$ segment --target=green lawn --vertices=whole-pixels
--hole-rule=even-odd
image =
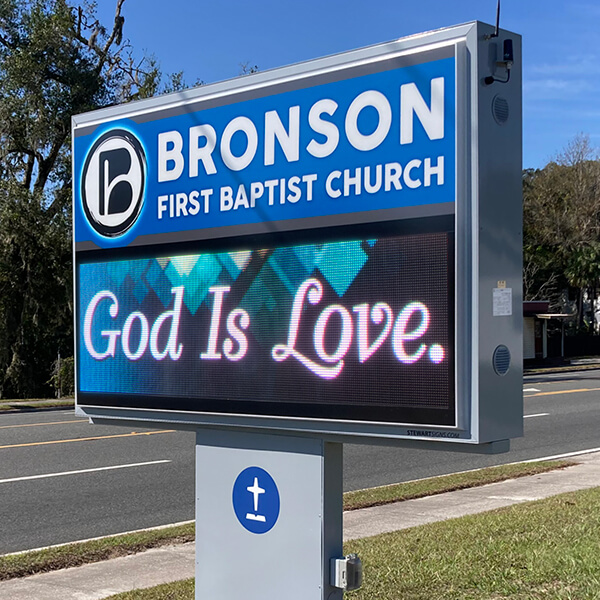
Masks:
[[[365,564],[365,584],[363,589],[350,596],[353,600],[445,600],[462,599],[485,600],[508,598],[515,600],[600,599],[600,488],[558,496],[545,500],[426,526],[349,543],[347,550],[357,552]]]
[[[24,553],[0,556],[0,581],[20,577],[106,560],[166,545],[194,541],[195,531],[194,523],[109,537],[86,542],[77,543]]]
[[[345,552],[357,552],[364,563],[364,583],[361,589],[346,596],[350,600],[589,600],[600,598],[600,488],[596,488],[453,520],[432,524],[352,542],[346,545]],[[110,600],[194,600],[194,580],[112,596]]]
[[[59,399],[49,399],[45,398],[21,400],[9,399],[0,399],[0,412],[5,411],[18,410],[27,409],[25,410],[44,408],[69,407],[74,406],[74,397],[66,397]]]
[[[428,478],[420,480],[344,493],[344,510],[352,510],[434,495],[451,491],[470,488],[511,479],[534,475],[549,471],[572,466],[574,461],[544,461],[503,465],[442,476]]]

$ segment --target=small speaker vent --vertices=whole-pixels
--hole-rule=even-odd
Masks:
[[[500,345],[494,350],[493,357],[493,367],[497,375],[503,376],[507,373],[510,367],[511,359],[511,355],[509,349],[504,345]]]
[[[500,125],[502,125],[506,123],[509,117],[509,108],[508,101],[503,97],[498,95],[493,98],[492,104],[492,110],[493,116],[496,122]]]

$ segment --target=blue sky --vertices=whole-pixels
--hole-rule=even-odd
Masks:
[[[475,20],[494,23],[497,0],[420,0],[414,3],[401,0],[304,0],[300,3],[281,0],[255,0],[251,2],[238,0],[126,0],[123,8],[126,34],[139,57],[143,52],[156,56],[164,73],[184,71],[187,82],[199,80],[210,83],[238,76],[242,62],[265,70],[394,39],[421,32]],[[524,167],[541,168],[557,154],[579,133],[588,134],[593,146],[600,146],[600,3],[589,0],[502,0],[501,27],[523,35]],[[108,26],[114,17],[115,0],[99,0],[98,16]]]

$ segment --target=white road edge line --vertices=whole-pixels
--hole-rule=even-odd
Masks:
[[[348,490],[351,491],[362,491],[374,489],[380,489],[398,485],[398,483],[412,483],[419,482],[438,477],[442,477],[446,475],[455,475],[480,471],[498,466],[508,466],[517,465],[525,463],[558,460],[566,458],[600,452],[600,447],[556,455],[537,458],[526,459],[509,463],[500,463],[496,465],[491,465],[444,474],[416,479],[403,482],[399,482],[355,490]]]
[[[538,413],[536,414],[524,415],[523,418],[533,418],[538,417],[549,416],[550,413]]]
[[[0,484],[17,482],[33,480],[56,477],[80,474],[90,473],[113,470],[136,467],[170,463],[172,460],[159,460],[148,462],[127,464],[95,468],[62,472],[21,477],[4,479],[0,479]]]
[[[524,387],[523,392],[540,392],[540,390],[536,388],[525,388]]]
[[[193,523],[196,521],[194,520],[175,523],[112,534],[53,545],[11,553],[4,554],[0,556],[14,556],[54,548],[59,548],[68,545],[109,538],[116,536],[163,529]],[[505,463],[504,466],[520,464],[528,462],[538,462],[555,460],[593,453],[600,452],[600,447],[590,449],[532,459],[527,459],[511,463]],[[454,473],[452,474],[457,474],[478,471],[488,467],[483,467]],[[376,486],[367,489],[373,489],[389,487],[396,484],[385,484],[387,485]],[[431,477],[413,480],[413,482],[426,480]]]
[[[521,462],[536,462],[556,460],[578,456],[598,452],[600,452],[600,447],[590,449],[577,451],[539,458],[535,459],[531,459],[523,461],[519,461],[519,463],[510,463],[513,464],[518,464]]]

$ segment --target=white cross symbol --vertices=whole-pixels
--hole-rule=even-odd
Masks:
[[[264,489],[259,487],[258,483],[258,479],[259,478],[255,477],[253,486],[247,488],[247,492],[248,491],[253,494],[254,498],[254,511],[258,513],[258,503],[259,495],[265,493]]]
[[[265,489],[259,487],[258,483],[258,479],[259,478],[255,477],[253,486],[246,487],[247,491],[253,494],[254,506],[254,512],[257,513],[258,511],[258,505],[259,495],[265,493]],[[246,516],[247,519],[264,522],[267,520],[264,516],[256,514],[248,513]]]

